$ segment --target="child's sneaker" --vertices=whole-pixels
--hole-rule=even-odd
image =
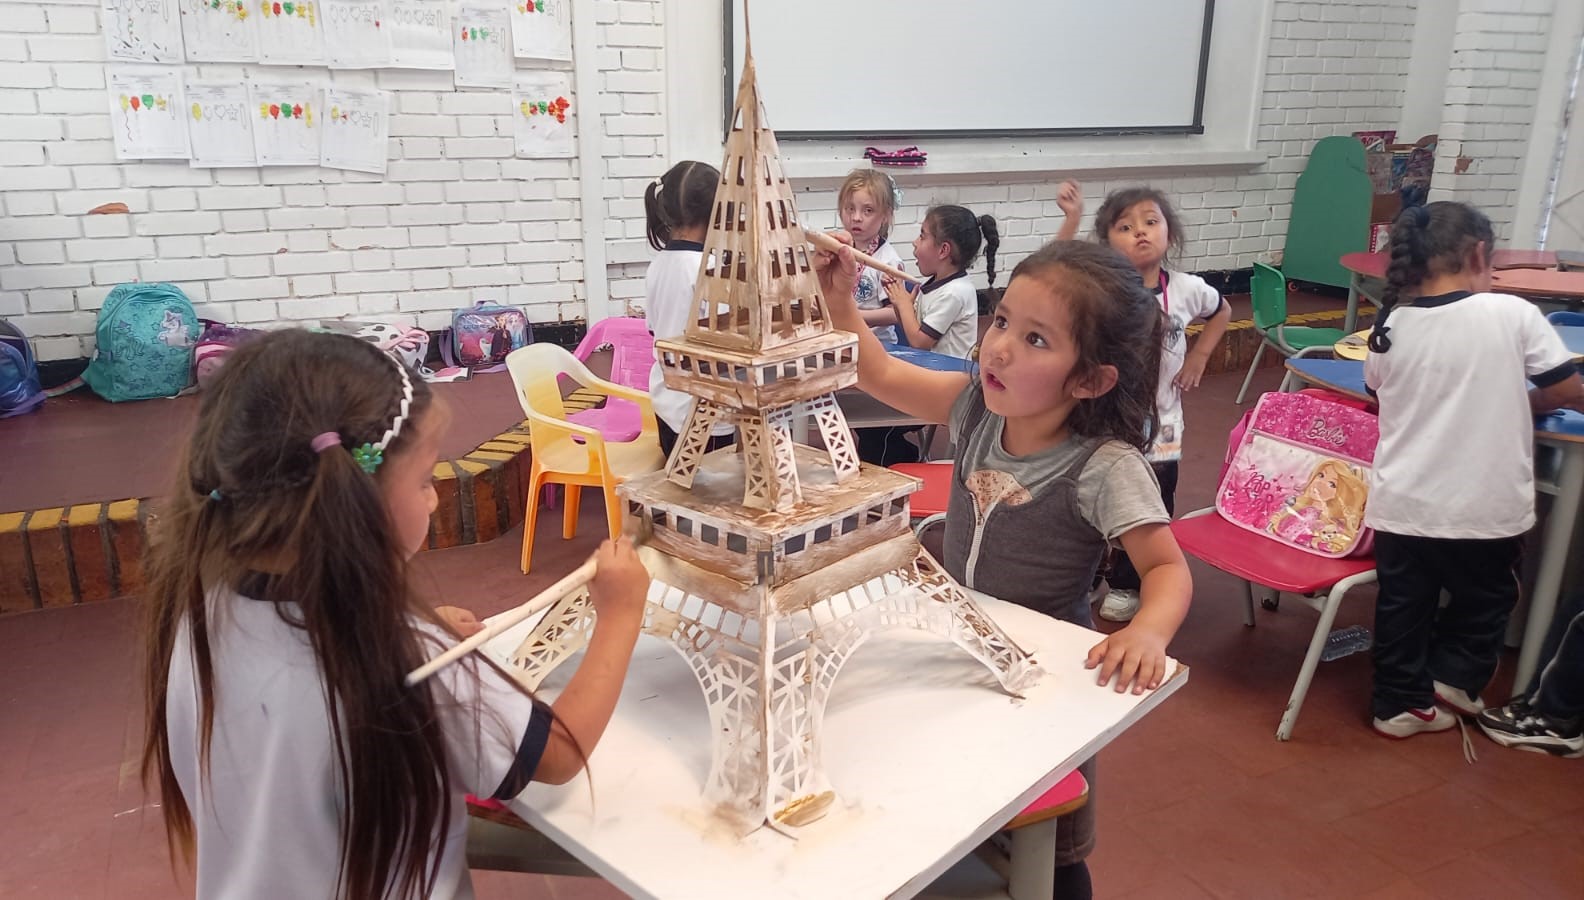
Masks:
[[[1438,681],[1433,681],[1433,690],[1436,701],[1451,710],[1466,716],[1477,716],[1486,709],[1485,705],[1479,697],[1473,696],[1461,689],[1450,686]]]
[[[1106,595],[1101,605],[1098,613],[1100,617],[1109,621],[1124,623],[1130,621],[1136,614],[1140,606],[1141,600],[1138,592],[1133,590],[1111,589]]]
[[[1477,723],[1487,736],[1502,746],[1535,752],[1543,752],[1567,758],[1584,757],[1584,719],[1562,720],[1540,714],[1532,709],[1525,698],[1517,698],[1504,707],[1486,709],[1477,718]]]
[[[1454,727],[1458,717],[1433,706],[1423,710],[1407,710],[1388,719],[1373,718],[1372,725],[1375,731],[1385,736],[1397,739],[1407,738],[1422,733],[1446,731]]]

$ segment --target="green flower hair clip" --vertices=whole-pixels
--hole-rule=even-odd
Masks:
[[[351,450],[353,458],[365,473],[372,475],[383,461],[383,448],[376,446],[372,443],[366,443]]]

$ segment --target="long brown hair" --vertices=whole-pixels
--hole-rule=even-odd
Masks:
[[[1079,382],[1093,377],[1103,365],[1113,366],[1118,378],[1114,388],[1099,396],[1078,401],[1066,423],[1079,436],[1112,438],[1147,452],[1156,430],[1156,398],[1163,325],[1158,302],[1143,286],[1138,273],[1126,259],[1108,246],[1077,241],[1059,241],[1048,244],[1024,259],[1014,268],[1009,283],[1023,277],[1035,278],[1068,301],[1070,329],[1079,356],[1069,378]]]
[[[1389,243],[1390,261],[1387,269],[1381,307],[1369,337],[1369,349],[1378,354],[1387,352],[1391,346],[1387,321],[1394,308],[1404,301],[1403,294],[1435,274],[1455,274],[1461,272],[1465,255],[1479,242],[1484,241],[1486,264],[1490,262],[1494,240],[1494,230],[1488,217],[1468,204],[1439,200],[1424,206],[1406,208],[1400,212],[1390,229]]]
[[[353,337],[290,330],[271,333],[234,352],[202,400],[197,422],[153,548],[153,573],[146,619],[144,779],[158,778],[169,843],[190,860],[195,846],[192,814],[175,778],[166,723],[168,671],[181,628],[188,629],[199,692],[199,772],[207,772],[215,706],[216,670],[205,588],[236,588],[267,571],[267,597],[285,621],[303,631],[318,661],[335,752],[342,816],[337,893],[341,897],[416,896],[431,893],[442,857],[452,788],[436,704],[429,689],[406,689],[403,675],[425,659],[409,617],[429,615],[408,596],[404,560],[379,490],[380,469],[371,478],[349,452],[334,447],[316,454],[310,443],[321,432],[338,431],[345,449],[379,441],[397,415],[403,387],[394,362],[381,351]],[[432,404],[428,386],[414,376],[411,411],[403,431],[384,451],[386,459],[402,454]]]
[[[1099,243],[1109,245],[1110,231],[1124,214],[1136,204],[1147,201],[1155,203],[1164,218],[1167,230],[1167,249],[1181,252],[1184,245],[1184,231],[1176,211],[1164,193],[1150,186],[1135,186],[1110,192],[1097,211],[1094,222],[1094,238]]]

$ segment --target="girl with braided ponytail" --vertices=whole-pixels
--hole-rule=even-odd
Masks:
[[[1370,337],[1364,380],[1379,401],[1380,429],[1364,522],[1376,530],[1374,545],[1379,581],[1375,628],[1372,722],[1375,731],[1394,739],[1453,728],[1457,715],[1475,715],[1484,708],[1478,695],[1491,678],[1518,589],[1516,573],[1523,534],[1535,524],[1531,417],[1563,407],[1584,410],[1584,386],[1560,337],[1535,306],[1516,296],[1491,292],[1493,228],[1483,213],[1461,203],[1440,202],[1404,210],[1392,226],[1384,302]],[[1437,610],[1443,590],[1451,602]]]
[[[649,579],[630,545],[606,542],[590,593],[599,617],[585,662],[552,707],[539,704],[475,656],[414,687],[405,686],[405,674],[480,625],[462,610],[431,611],[414,601],[407,588],[406,562],[425,543],[436,502],[433,473],[447,410],[397,361],[354,337],[286,329],[237,349],[205,395],[157,537],[146,621],[144,774],[157,783],[170,845],[195,866],[199,897],[451,898],[473,896],[467,873],[465,793],[511,799],[532,780],[562,783],[577,775],[610,719],[641,619]]]

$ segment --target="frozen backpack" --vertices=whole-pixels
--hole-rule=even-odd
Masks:
[[[31,346],[22,332],[5,319],[0,319],[0,418],[23,414],[37,407],[45,398]]]
[[[1363,523],[1375,448],[1379,437],[1378,418],[1368,411],[1307,394],[1266,393],[1234,434],[1229,461],[1216,496],[1216,511],[1234,524],[1310,553],[1333,558],[1368,552],[1373,534]]]
[[[193,353],[199,334],[199,321],[188,298],[173,284],[121,284],[111,291],[99,312],[96,328],[96,349],[82,378],[97,394],[113,402],[175,396],[188,386],[192,377]]]
[[[527,345],[531,339],[531,327],[525,314],[518,308],[493,304],[485,300],[478,300],[474,306],[456,311],[453,315],[449,340],[441,347],[447,365],[488,371],[501,368],[508,353]]]

